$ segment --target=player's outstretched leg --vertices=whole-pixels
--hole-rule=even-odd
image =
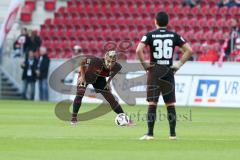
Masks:
[[[74,100],[73,103],[73,109],[71,123],[73,125],[77,124],[77,116],[81,105],[82,99],[84,97],[77,95]]]
[[[176,124],[176,116],[175,105],[173,104],[169,105],[167,105],[167,115],[169,123],[170,133],[169,139],[171,140],[175,140],[176,138],[176,130],[175,132]]]
[[[117,114],[124,113],[124,112],[121,106],[116,100],[113,95],[110,91],[103,91],[105,92],[101,92],[101,93],[103,96],[109,103],[113,111]],[[135,125],[131,119],[129,122],[129,126],[131,126]]]
[[[148,132],[144,136],[139,139],[142,140],[150,140],[154,139],[154,127],[156,119],[156,114],[157,104],[153,103],[150,103],[148,108],[147,119]]]
[[[101,93],[103,96],[109,103],[113,111],[117,114],[124,113],[124,112],[121,106],[120,105],[115,99],[112,93],[108,91],[103,91],[105,92],[101,92]]]

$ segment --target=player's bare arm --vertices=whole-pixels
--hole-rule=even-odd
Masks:
[[[114,68],[111,73],[107,82],[110,83],[111,81],[115,76],[116,75],[119,73],[122,67],[120,66],[115,68]]]
[[[137,47],[136,52],[137,55],[143,67],[146,71],[154,65],[152,65],[150,64],[145,61],[144,56],[144,49],[146,45],[147,44],[145,44],[141,42],[140,42]]]
[[[78,85],[83,86],[87,85],[86,84],[85,74],[86,72],[86,66],[87,58],[83,58],[82,61],[81,59],[79,63],[80,67],[80,75],[81,75],[78,80]]]
[[[192,51],[193,53],[191,46],[187,43],[186,43],[180,47],[180,51],[184,54],[183,55],[179,62],[178,62],[172,66],[170,67],[173,69],[174,73],[178,71],[181,67],[182,66],[185,64],[192,55]]]
[[[105,87],[107,89],[111,90],[110,84],[112,80],[120,71],[122,67],[119,65],[115,67],[114,67],[111,73],[110,74],[109,79],[108,77],[107,83]]]

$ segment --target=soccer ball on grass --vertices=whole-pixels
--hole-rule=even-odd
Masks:
[[[115,119],[115,123],[119,126],[127,126],[129,123],[129,118],[125,113],[121,113],[117,115]]]

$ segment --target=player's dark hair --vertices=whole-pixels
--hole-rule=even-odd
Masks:
[[[156,20],[157,24],[161,27],[164,27],[168,25],[169,18],[167,13],[165,12],[158,12],[156,16]]]

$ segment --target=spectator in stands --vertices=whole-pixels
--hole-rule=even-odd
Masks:
[[[240,7],[240,0],[236,0],[234,1],[236,6],[239,7]]]
[[[25,37],[24,45],[23,46],[23,51],[25,55],[27,54],[30,48],[30,39],[27,28],[24,28],[22,32],[22,37]]]
[[[223,6],[229,7],[231,7],[236,6],[235,2],[233,0],[220,0],[220,2],[218,4],[219,7],[225,7]]]
[[[225,32],[224,37],[225,38],[223,44],[220,48],[220,56],[218,62],[219,66],[222,66],[223,62],[226,61],[227,57],[226,59],[226,53],[225,52],[228,46],[228,43],[230,35],[227,33],[226,34]]]
[[[82,49],[81,46],[77,45],[76,44],[73,48],[73,56],[76,56],[84,54],[82,53]]]
[[[236,57],[237,58],[239,62],[240,58],[239,60],[240,54],[240,27],[239,20],[234,20],[233,23],[232,31],[231,36],[230,43],[231,47],[230,45],[231,49],[231,55],[233,60],[236,61]]]
[[[79,61],[75,58],[74,57],[78,56],[83,55],[82,49],[80,45],[77,44],[73,46],[72,51],[71,67],[71,70],[74,72],[71,72],[69,76],[65,77],[65,79],[61,80],[65,83],[72,83],[74,78],[75,78],[75,74],[79,72],[79,68],[74,67],[77,65],[75,64],[79,64]]]
[[[214,63],[218,61],[219,59],[220,54],[219,56],[219,54],[218,47],[212,46],[214,45],[209,44],[206,42],[202,44],[201,48],[200,48],[202,53],[201,54],[198,58],[198,61],[208,61]]]
[[[23,28],[21,31],[21,33],[16,40],[13,45],[13,48],[12,57],[19,57],[27,54],[27,53],[29,49],[30,37],[29,39],[27,28]]]
[[[40,47],[40,55],[37,67],[36,73],[39,80],[39,96],[40,100],[47,101],[48,101],[49,96],[48,91],[48,72],[49,68],[50,60],[47,53],[47,49],[44,47]]]
[[[40,45],[41,47],[42,42],[41,38],[37,35],[37,31],[31,31],[30,34],[30,51],[31,49],[34,53],[35,52],[39,51]]]
[[[183,0],[183,4],[182,2],[183,6],[187,6],[194,7],[200,3],[202,1],[200,0]]]
[[[227,46],[225,50],[225,54],[228,60],[232,60],[231,55],[233,51],[237,50],[237,48],[240,42],[240,29],[239,24],[237,20],[233,19],[232,22],[232,29],[230,35],[230,37],[228,41]]]
[[[31,89],[30,94],[30,99],[33,100],[34,100],[35,94],[35,89],[36,75],[37,63],[38,63],[36,58],[34,57],[34,53],[33,51],[29,51],[28,56],[25,60],[21,65],[21,66],[23,70],[22,78],[23,82],[23,91],[22,95],[24,99],[27,99],[27,92],[28,86],[29,84]]]
[[[12,58],[21,57],[21,46],[17,40],[16,40],[13,45],[13,49],[11,53],[11,56]]]

